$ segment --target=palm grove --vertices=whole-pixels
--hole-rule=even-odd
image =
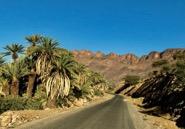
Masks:
[[[25,102],[24,105],[28,103],[34,103],[36,99],[39,104],[47,103],[45,105],[49,107],[63,106],[65,104],[64,102],[72,101],[77,98],[83,98],[90,99],[96,95],[102,95],[108,88],[109,83],[98,73],[92,71],[87,68],[83,65],[75,61],[72,54],[68,50],[59,47],[59,43],[56,41],[50,38],[38,35],[32,35],[25,38],[29,45],[26,49],[21,44],[15,43],[6,46],[2,55],[0,59],[0,85],[1,103],[0,108],[10,108],[15,102],[15,98],[19,103]],[[11,56],[12,60],[11,62],[4,59],[5,56]],[[8,103],[9,107],[4,106],[3,103]],[[13,109],[17,109],[16,105]]]

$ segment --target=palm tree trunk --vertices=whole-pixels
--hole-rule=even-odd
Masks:
[[[11,95],[15,97],[19,95],[19,80],[15,79],[12,80],[11,89]]]
[[[29,77],[27,89],[27,96],[31,98],[32,97],[34,96],[34,92],[33,91],[36,78],[36,71],[35,73],[34,69],[32,69],[30,74]]]
[[[47,103],[47,107],[52,108],[56,108],[57,104],[57,98],[55,96],[52,100],[51,97],[49,97]]]
[[[12,56],[12,58],[15,64],[16,60],[17,62],[18,57],[17,53],[13,53]]]
[[[10,94],[10,85],[7,84],[7,85],[3,87],[3,91],[7,97],[8,94],[9,96]]]

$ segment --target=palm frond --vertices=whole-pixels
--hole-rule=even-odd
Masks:
[[[14,78],[19,79],[24,76],[28,74],[28,70],[26,65],[24,61],[25,60],[19,60],[18,62],[12,63],[7,64],[2,67],[0,67],[0,71],[7,77],[11,79]]]
[[[33,35],[25,37],[25,38],[28,42],[29,44],[30,42],[31,46],[35,46],[40,43],[40,41],[42,37],[42,36],[38,34],[34,34],[36,35]]]
[[[2,77],[0,77],[0,94],[5,96],[5,93],[3,92],[3,88],[7,86],[8,86],[8,80]]]

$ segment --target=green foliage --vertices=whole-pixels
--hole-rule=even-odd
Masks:
[[[47,100],[47,95],[45,89],[46,88],[41,85],[38,85],[35,93],[34,98],[41,99],[44,101]],[[25,95],[25,97],[26,97],[26,96]]]
[[[81,86],[81,89],[82,95],[87,95],[92,93],[91,82],[86,82],[85,84]]]
[[[128,75],[123,79],[125,79],[125,83],[132,85],[138,84],[140,80],[140,77],[135,75]]]
[[[185,61],[177,61],[176,64],[177,69],[181,70],[185,70]]]
[[[171,72],[169,71],[173,68],[169,65],[166,65],[162,66],[162,67],[161,71],[164,72]]]
[[[103,92],[99,90],[95,90],[94,94],[97,96],[103,96],[105,94]]]
[[[65,107],[63,106],[67,107],[70,107],[71,103],[72,104],[70,100],[70,97],[72,96],[67,96],[69,97],[66,97],[62,98],[64,97],[59,97],[56,101],[56,106],[59,107]]]
[[[30,99],[18,97],[19,98],[0,98],[0,113],[2,113],[8,110],[18,110],[33,109],[42,109],[42,101],[39,99]]]
[[[176,54],[174,54],[173,58],[176,60],[185,60],[185,51],[181,52],[177,52]]]
[[[151,65],[154,67],[160,67],[168,64],[168,61],[166,60],[158,60],[160,61],[156,61]]]
[[[8,45],[4,48],[5,50],[6,51],[2,54],[5,56],[7,56],[11,55],[13,60],[14,60],[14,62],[17,60],[19,52],[21,55],[24,51],[24,47],[21,45],[17,43],[12,43],[14,44]]]
[[[43,36],[41,36],[37,34],[36,35],[26,36],[25,38],[28,42],[29,44],[30,42],[31,46],[35,46],[40,43],[40,41],[42,37]]]
[[[19,60],[14,63],[10,63],[5,65],[0,68],[1,73],[3,73],[6,77],[7,79],[11,80],[15,79],[19,79],[24,76],[28,74],[27,64],[26,66],[24,59],[20,59],[22,60]]]
[[[21,95],[29,92],[29,93],[33,92],[34,97],[30,99],[26,99],[25,97],[15,98],[4,98],[0,99],[0,111],[12,110],[35,109],[40,109],[40,104],[47,100],[48,102],[53,100],[62,103],[61,101],[67,102],[69,96],[72,96],[76,98],[84,97],[89,98],[93,97],[94,95],[101,96],[107,90],[109,85],[110,85],[104,77],[98,73],[92,71],[85,66],[80,64],[76,62],[72,53],[65,49],[59,47],[59,43],[51,38],[46,37],[39,35],[32,35],[25,38],[30,45],[24,50],[23,46],[19,44],[15,43],[5,47],[4,57],[8,55],[12,56],[13,62],[9,63],[4,63],[3,57],[2,59],[0,55],[0,71],[1,75],[0,82],[0,94],[2,94],[2,87],[8,87],[10,91],[10,95],[16,92],[16,96],[19,96],[18,91]],[[24,58],[20,60],[19,54],[24,54]]]
[[[77,64],[71,56],[67,55],[61,55],[61,57],[53,63],[51,68],[50,75],[48,76],[44,76],[45,80],[46,78],[46,83],[45,87],[46,87],[47,96],[52,98],[62,96],[67,96],[69,93],[71,86],[71,78],[73,78],[76,74],[75,75],[76,67]]]
[[[185,61],[177,61],[176,66],[175,70],[174,68],[174,73],[177,78],[177,83],[175,83],[179,86],[183,86],[184,88],[185,80]]]

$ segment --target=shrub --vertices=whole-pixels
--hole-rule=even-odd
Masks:
[[[185,51],[181,52],[177,52],[176,54],[174,54],[173,58],[176,60],[185,60]]]
[[[161,72],[168,72],[172,69],[170,65],[164,65],[161,70]]]
[[[1,98],[0,101],[0,113],[2,113],[8,110],[17,110],[32,109],[42,109],[42,104],[43,102],[39,99],[33,99],[23,98],[17,97],[19,98]]]
[[[135,75],[128,75],[124,78],[125,80],[126,85],[127,84],[134,85],[139,83],[140,79],[140,77]]]
[[[43,109],[43,106],[42,106],[45,100],[39,99],[30,99],[26,100],[25,110],[26,109],[33,109],[34,110]]]
[[[99,90],[95,90],[94,93],[94,95],[99,96],[103,96],[103,92]]]
[[[167,65],[168,63],[168,61],[166,60],[158,60],[160,61],[156,61],[151,65],[154,67],[160,67],[164,65]]]

